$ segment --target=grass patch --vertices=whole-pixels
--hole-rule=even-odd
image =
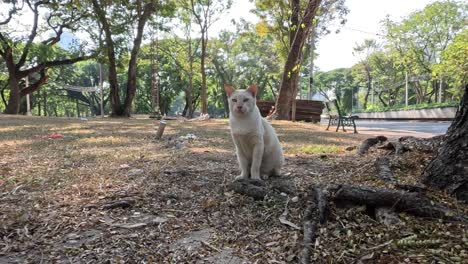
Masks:
[[[316,155],[323,154],[334,154],[338,153],[342,151],[341,148],[335,145],[334,145],[312,144],[314,145],[310,145],[304,146],[300,148],[295,151],[293,149],[294,154],[318,154]]]

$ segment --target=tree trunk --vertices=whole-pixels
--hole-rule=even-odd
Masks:
[[[207,37],[206,33],[207,35],[206,28],[205,31],[202,31],[202,40],[201,38],[202,44],[201,63],[202,86],[202,113],[203,114],[207,114],[207,92],[206,81],[205,62],[206,53]]]
[[[20,93],[19,80],[17,77],[16,67],[11,49],[7,49],[3,57],[7,68],[9,77],[8,82],[9,87],[10,85],[10,93],[8,103],[4,112],[6,114],[18,114],[20,109],[20,102],[21,97]]]
[[[47,93],[45,90],[43,93],[43,108],[44,106],[43,113],[44,111],[44,116],[48,116],[49,115],[47,111]]]
[[[373,87],[372,86],[372,76],[371,76],[369,71],[366,68],[367,85],[367,90],[364,99],[363,110],[367,109],[368,99],[370,92]]]
[[[15,77],[14,76],[10,76],[9,80],[10,92],[8,103],[4,112],[6,114],[18,114],[20,109],[20,104],[21,100],[19,84]]]
[[[122,112],[121,103],[119,93],[119,88],[117,74],[117,67],[115,51],[114,43],[112,39],[112,35],[109,24],[107,20],[105,12],[99,4],[97,0],[93,0],[92,2],[94,10],[96,13],[100,23],[104,32],[106,48],[107,53],[107,57],[109,64],[109,76],[108,76],[110,88],[111,110],[111,116],[120,116]]]
[[[38,112],[38,116],[41,116],[42,115],[41,110],[42,108],[41,107],[40,92],[41,91],[37,91],[37,100],[38,104],[37,102]]]
[[[315,48],[316,50],[315,41],[317,32],[315,26],[313,26],[312,29],[312,31],[310,35],[310,44],[309,42],[310,48],[310,55],[309,76],[309,89],[307,98],[308,100],[312,100],[313,94],[314,76],[313,74],[314,66]]]
[[[316,12],[321,0],[310,0],[305,11],[301,24],[297,26],[297,31],[292,42],[284,68],[279,94],[276,102],[275,111],[273,117],[277,119],[286,120],[290,118],[289,114],[291,109],[291,104],[297,91],[294,84],[295,79],[293,74],[298,74],[302,56],[301,56],[303,47],[306,39],[307,39]]]
[[[81,117],[81,115],[79,105],[78,99],[75,99],[76,107],[77,117]]]
[[[384,107],[388,107],[388,105],[382,97],[383,91],[380,91],[378,94],[379,101],[381,102]]]
[[[193,109],[192,99],[193,87],[193,62],[192,45],[192,41],[190,37],[188,37],[188,46],[189,66],[189,85],[187,90],[186,91],[187,111],[185,115],[188,118],[192,118],[194,110]]]
[[[454,120],[447,132],[445,140],[438,152],[437,156],[427,165],[423,173],[423,182],[426,184],[436,188],[446,190],[468,204],[468,85],[466,85],[463,97]]]
[[[131,113],[131,108],[133,100],[135,96],[136,90],[137,66],[137,61],[140,48],[142,40],[144,27],[150,16],[154,10],[154,5],[150,3],[150,4],[145,5],[144,10],[142,14],[139,19],[137,29],[137,34],[134,41],[128,68],[128,73],[126,97],[124,103],[122,115],[126,117],[130,117]]]
[[[150,1],[144,6],[143,11],[139,17],[137,28],[137,33],[134,41],[130,59],[128,66],[127,75],[126,96],[123,106],[121,103],[119,92],[119,88],[117,76],[117,71],[115,49],[110,26],[106,17],[106,13],[100,4],[98,0],[92,0],[94,10],[104,31],[107,55],[107,59],[109,60],[109,79],[110,89],[111,105],[112,111],[111,116],[126,117],[130,117],[132,104],[136,91],[136,82],[137,60],[142,40],[144,27],[151,14],[154,12],[155,6],[154,2]]]

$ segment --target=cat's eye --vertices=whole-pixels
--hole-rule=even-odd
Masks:
[[[232,99],[233,102],[237,102],[237,99]]]
[[[246,102],[250,99],[246,98],[242,101],[245,102]]]

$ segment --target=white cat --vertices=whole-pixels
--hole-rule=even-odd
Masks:
[[[280,174],[280,170],[284,163],[284,159],[283,152],[276,134],[273,128],[261,115],[256,103],[256,97],[257,89],[256,85],[251,85],[248,89],[236,91],[234,88],[228,85],[223,85],[228,96],[230,115],[229,119],[231,134],[236,147],[236,151],[241,173],[236,179],[250,178],[260,180],[262,175],[266,177]]]

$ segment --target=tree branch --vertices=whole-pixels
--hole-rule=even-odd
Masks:
[[[33,41],[37,34],[38,20],[39,16],[38,7],[43,4],[43,1],[39,1],[35,3],[33,7],[29,1],[29,0],[26,1],[26,2],[34,14],[34,17],[33,26],[27,42],[24,48],[23,49],[22,54],[19,61],[16,65],[16,69],[18,70],[23,66],[25,62]]]
[[[0,22],[0,25],[5,25],[9,23],[12,18],[14,13],[17,13],[15,12],[21,9],[19,7],[18,9],[13,1],[13,8],[9,11],[8,16],[5,20]]]
[[[95,52],[94,54],[85,56],[80,56],[75,58],[60,60],[48,61],[37,65],[28,69],[19,72],[18,74],[19,78],[23,78],[33,73],[52,67],[72,64],[81,61],[87,60],[93,58],[97,55]]]
[[[48,77],[46,73],[46,69],[42,69],[40,72],[40,76],[39,80],[27,87],[23,88],[20,92],[21,97],[31,93],[39,89],[42,85],[46,83],[48,79]]]

